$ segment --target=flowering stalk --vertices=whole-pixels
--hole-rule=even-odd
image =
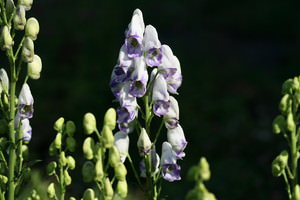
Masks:
[[[287,141],[289,146],[289,151],[285,150],[280,153],[274,160],[272,163],[272,172],[274,176],[278,177],[282,175],[284,179],[286,186],[287,193],[290,200],[300,200],[300,189],[298,183],[298,164],[300,145],[300,133],[299,122],[300,88],[300,81],[299,77],[294,77],[293,79],[289,79],[284,82],[282,88],[282,92],[283,96],[280,102],[279,107],[281,114],[276,117],[273,122],[273,132],[276,134],[282,133],[284,137]]]

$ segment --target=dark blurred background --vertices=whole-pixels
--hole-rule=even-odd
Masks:
[[[77,137],[79,141],[77,155],[81,150],[81,141],[84,136],[81,123],[84,113],[93,111],[102,127],[102,119],[106,109],[112,106],[116,108],[117,104],[111,102],[114,98],[109,89],[109,83],[111,72],[117,60],[119,49],[124,41],[124,34],[135,8],[140,8],[143,12],[145,24],[151,24],[156,27],[161,43],[169,45],[180,61],[184,80],[177,97],[180,107],[180,122],[184,129],[188,143],[185,160],[179,161],[182,167],[182,181],[164,184],[163,196],[173,200],[183,200],[187,191],[193,187],[193,183],[187,182],[186,175],[188,168],[197,163],[201,156],[206,156],[211,165],[212,177],[206,186],[221,200],[234,200],[247,199],[263,200],[270,199],[274,200],[287,199],[282,178],[272,178],[271,169],[272,159],[287,146],[282,136],[272,134],[271,122],[278,112],[278,107],[282,82],[288,78],[299,75],[300,63],[300,19],[299,4],[292,1],[256,0],[249,1],[231,0],[224,1],[202,0],[195,1],[167,0],[161,1],[129,0],[114,0],[106,1],[86,0],[82,1],[66,0],[36,0],[28,16],[35,16],[40,22],[41,31],[35,44],[36,53],[42,58],[43,68],[41,79],[37,81],[29,81],[35,100],[35,113],[31,123],[33,127],[33,138],[30,144],[33,159],[41,159],[45,161],[37,167],[42,168],[49,160],[47,149],[55,134],[52,127],[56,119],[61,116],[74,121],[78,126]],[[71,188],[72,193],[79,196],[84,188],[80,183]],[[133,177],[130,182],[131,191],[136,191]],[[132,140],[131,152],[135,152],[136,141]],[[72,178],[77,182],[81,179],[80,173]]]

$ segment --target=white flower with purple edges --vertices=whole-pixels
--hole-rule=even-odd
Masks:
[[[20,116],[21,119],[30,118],[32,118],[33,114],[33,106],[34,100],[29,87],[27,83],[26,82],[23,86],[19,95],[18,104],[18,112]]]
[[[169,94],[167,90],[167,85],[166,81],[163,76],[159,73],[160,74],[157,74],[156,78],[153,83],[152,97],[153,107],[153,112],[158,116],[164,115],[167,113],[170,106]]]
[[[151,25],[147,25],[145,29],[144,39],[143,41],[145,54],[145,58],[147,65],[151,67],[155,66],[159,66],[162,62],[162,58],[161,45],[160,41],[159,41],[157,32],[155,28]]]
[[[172,129],[177,127],[179,123],[179,108],[177,100],[172,96],[170,96],[170,106],[167,113],[164,116],[165,125],[167,129]]]
[[[141,57],[134,59],[134,69],[132,72],[131,77],[130,79],[132,80],[130,89],[129,94],[130,94],[135,97],[141,97],[145,94],[148,80],[148,74],[145,62],[143,58]]]
[[[162,177],[166,180],[170,182],[176,181],[181,179],[180,174],[180,166],[176,163],[177,159],[176,155],[175,155],[173,150],[171,144],[167,142],[164,142],[162,146],[161,164],[162,170]]]
[[[168,129],[167,135],[168,141],[172,146],[173,151],[174,151],[177,158],[182,159],[185,155],[185,153],[183,152],[187,144],[184,133],[182,128],[178,123],[178,125],[177,127],[172,129]]]
[[[114,135],[114,144],[118,150],[120,155],[120,160],[123,164],[124,163],[128,154],[129,143],[129,139],[128,135],[125,132],[119,131]]]
[[[143,19],[143,15],[141,11],[138,9],[136,9],[133,14],[130,24],[129,23],[128,28],[125,33],[126,36],[125,43],[128,54],[128,55],[130,58],[143,56],[142,55],[143,53],[143,48],[142,44],[144,31],[145,27]]]
[[[28,142],[31,140],[32,134],[32,129],[30,125],[29,121],[26,117],[25,119],[21,120],[20,132],[22,135],[22,137],[23,141]]]

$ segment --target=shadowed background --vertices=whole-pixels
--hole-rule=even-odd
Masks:
[[[182,167],[182,181],[164,184],[163,195],[173,200],[182,200],[189,189],[193,188],[193,183],[187,182],[186,175],[188,168],[197,163],[201,156],[206,156],[211,165],[212,177],[206,186],[221,200],[255,199],[260,200],[270,199],[274,200],[287,199],[282,178],[273,178],[271,174],[271,161],[286,145],[282,136],[273,136],[271,125],[273,118],[277,115],[282,81],[299,74],[300,64],[300,13],[298,7],[290,1],[277,1],[265,0],[243,1],[232,0],[226,1],[206,0],[192,1],[168,0],[164,1],[124,0],[99,1],[91,0],[80,1],[66,0],[44,0],[34,2],[34,6],[27,16],[35,16],[40,22],[41,31],[35,44],[36,53],[42,58],[43,68],[41,79],[37,81],[29,81],[35,100],[35,113],[31,123],[33,127],[33,136],[30,146],[33,159],[37,158],[46,161],[36,167],[43,167],[49,160],[47,149],[55,134],[52,128],[54,121],[61,116],[74,121],[78,126],[77,136],[78,142],[78,149],[76,153],[80,155],[82,140],[84,136],[81,123],[83,115],[87,112],[93,112],[97,118],[101,129],[103,116],[107,108],[112,106],[116,108],[117,104],[111,102],[114,98],[109,89],[109,83],[111,72],[117,60],[119,49],[124,41],[124,34],[135,8],[140,8],[143,12],[145,24],[151,24],[157,29],[160,41],[164,44],[168,44],[180,61],[183,75],[183,83],[177,98],[180,108],[180,122],[184,129],[188,143],[184,160],[179,162]],[[72,193],[79,196],[84,188],[81,184],[75,184],[71,189]],[[135,145],[136,141],[132,134],[130,154],[137,153]],[[77,173],[72,175],[75,182],[81,180],[80,168]],[[131,191],[135,191],[134,179],[130,176]],[[79,158],[78,164],[85,159]],[[163,134],[163,140],[167,137]],[[133,158],[138,161],[138,157]]]

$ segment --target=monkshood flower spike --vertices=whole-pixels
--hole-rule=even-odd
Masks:
[[[34,100],[29,87],[27,83],[25,83],[22,88],[19,96],[18,103],[18,114],[19,114],[21,119],[30,118],[32,118],[33,114],[33,106]]]
[[[133,13],[131,20],[125,33],[125,42],[120,48],[118,60],[112,71],[110,85],[111,90],[116,99],[114,101],[119,103],[119,107],[117,110],[117,120],[119,131],[115,136],[115,145],[120,152],[120,156],[121,162],[124,162],[127,156],[135,175],[141,189],[145,191],[149,200],[154,200],[158,199],[161,189],[160,180],[164,179],[170,182],[180,180],[180,167],[177,163],[178,159],[182,159],[185,155],[184,150],[187,144],[182,127],[179,124],[179,108],[177,100],[172,95],[178,95],[178,89],[182,83],[182,78],[180,62],[168,45],[162,44],[158,37],[157,29],[151,25],[145,26],[142,11],[137,8]],[[137,143],[139,155],[142,157],[139,167],[141,177],[146,178],[146,188],[141,184],[140,177],[137,172],[128,152],[129,134],[135,130],[139,135]],[[163,131],[164,124],[166,133],[164,141],[168,141],[163,144],[161,157],[156,153],[155,148]],[[154,117],[160,118],[161,124],[159,128],[152,127],[151,122]]]

